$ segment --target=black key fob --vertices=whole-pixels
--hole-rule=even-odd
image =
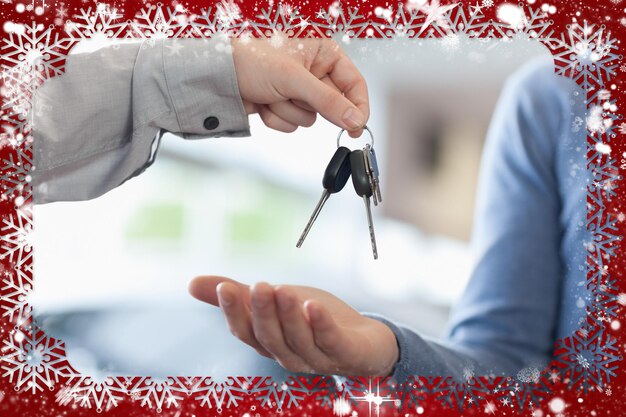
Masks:
[[[325,189],[331,193],[336,193],[342,190],[346,184],[351,174],[350,156],[351,150],[343,146],[338,148],[329,163],[324,173],[322,184]]]

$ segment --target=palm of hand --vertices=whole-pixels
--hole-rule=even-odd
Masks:
[[[395,337],[389,328],[380,322],[363,316],[349,305],[328,292],[313,287],[284,285],[274,287],[263,283],[250,287],[223,277],[200,277],[191,282],[190,291],[194,297],[222,308],[232,333],[265,356],[275,359],[288,370],[296,372],[311,372],[323,374],[360,375],[388,375],[397,359],[398,353]]]

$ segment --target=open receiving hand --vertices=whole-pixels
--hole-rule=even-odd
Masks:
[[[369,103],[367,87],[364,79],[356,67],[335,41],[328,39],[289,39],[285,36],[278,39],[232,39],[233,58],[240,92],[247,113],[258,113],[263,121],[268,127],[285,132],[293,132],[300,126],[310,127],[315,121],[318,113],[336,125],[347,130],[352,137],[360,136],[369,116]]]
[[[266,283],[258,283],[251,287],[228,278],[215,276],[200,276],[190,282],[189,291],[197,299],[218,306],[222,309],[231,332],[262,355],[274,359],[282,366],[292,372],[355,376],[389,376],[399,354],[395,336],[387,326],[376,320],[363,316],[350,306],[328,292],[311,287],[287,285],[272,286]]]

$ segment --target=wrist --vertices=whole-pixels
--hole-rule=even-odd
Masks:
[[[392,330],[387,326],[383,324],[385,331],[387,335],[385,339],[386,340],[385,344],[388,348],[389,353],[387,361],[384,366],[379,376],[387,377],[393,375],[396,366],[399,361],[400,357],[400,351],[398,342],[396,337]]]
[[[365,360],[367,364],[368,375],[375,376],[387,377],[392,375],[400,358],[400,351],[398,342],[394,333],[387,325],[375,319],[367,317],[373,327],[370,333],[373,336],[371,340],[372,353]],[[372,358],[377,358],[375,364],[372,364]]]

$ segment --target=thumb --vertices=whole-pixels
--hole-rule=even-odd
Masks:
[[[217,306],[219,305],[217,294],[217,287],[220,283],[225,282],[231,283],[242,289],[246,289],[246,294],[249,293],[248,286],[226,277],[218,276],[200,276],[191,280],[188,286],[189,293],[195,298],[201,301]]]
[[[300,68],[298,73],[294,76],[288,77],[281,77],[283,85],[281,89],[283,95],[290,99],[303,101],[321,115],[332,123],[340,127],[349,131],[360,130],[366,123],[366,117],[360,109],[337,90],[324,83],[304,68]]]

